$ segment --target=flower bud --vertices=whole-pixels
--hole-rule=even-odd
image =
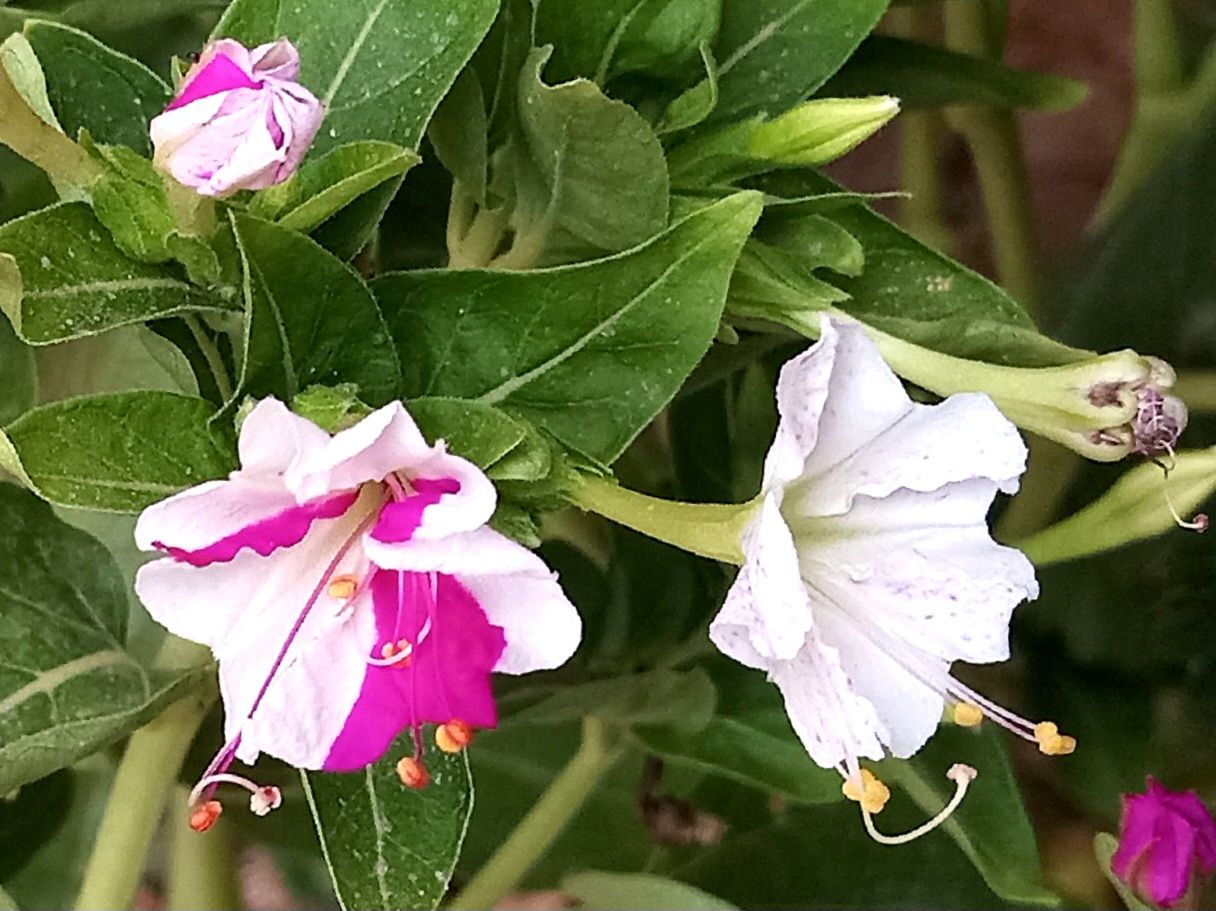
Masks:
[[[296,49],[287,38],[249,50],[232,39],[221,39],[209,45],[186,75],[173,102],[151,122],[150,132],[155,151],[154,162],[180,182],[207,196],[224,196],[242,189],[261,189],[283,182],[292,175],[313,140],[323,117],[323,105],[296,80],[300,64]]]
[[[828,98],[811,100],[797,106],[773,120],[758,125],[751,133],[748,150],[751,157],[770,161],[784,167],[815,167],[831,161],[847,153],[891,120],[899,111],[899,101],[889,95],[859,98]]]
[[[1149,776],[1146,793],[1124,795],[1118,848],[1111,859],[1111,871],[1146,901],[1157,907],[1171,909],[1198,908],[1216,865],[1216,820],[1193,791],[1171,792]]]

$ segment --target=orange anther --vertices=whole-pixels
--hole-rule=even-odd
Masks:
[[[412,757],[408,756],[403,758],[396,764],[396,770],[401,783],[406,787],[417,790],[425,788],[430,782],[429,773],[421,761]]]
[[[223,809],[220,801],[210,800],[196,807],[192,812],[189,819],[189,825],[192,830],[201,833],[206,831],[212,827],[221,815]]]
[[[435,744],[441,750],[448,753],[457,753],[467,747],[472,741],[474,737],[474,729],[467,723],[457,719],[454,719],[448,723],[437,727],[435,733]]]

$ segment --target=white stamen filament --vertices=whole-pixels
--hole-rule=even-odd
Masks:
[[[1167,507],[1176,524],[1183,529],[1199,532],[1205,532],[1209,526],[1209,518],[1205,513],[1199,513],[1190,520],[1183,519],[1175,505],[1170,492],[1169,483],[1170,475],[1176,466],[1176,457],[1173,448],[1167,445],[1166,449],[1170,462],[1156,461],[1163,471],[1163,490]]]
[[[206,776],[197,783],[190,793],[187,804],[192,806],[198,802],[203,792],[213,785],[224,783],[234,784],[247,790],[252,794],[258,794],[263,788],[247,778],[229,773],[219,773]]]
[[[886,845],[900,845],[908,843],[934,830],[949,818],[961,803],[972,780],[978,775],[974,768],[961,764],[955,764],[947,773],[947,777],[955,782],[956,786],[955,794],[939,813],[920,826],[908,832],[893,836],[880,833],[874,825],[872,815],[862,806],[861,811],[866,831],[874,841]]]

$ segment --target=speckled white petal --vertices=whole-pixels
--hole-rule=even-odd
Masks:
[[[846,513],[856,496],[882,498],[899,489],[930,492],[951,483],[976,478],[989,479],[1006,492],[1014,492],[1026,464],[1026,448],[1013,424],[1000,413],[987,395],[961,393],[933,406],[917,405],[859,449],[840,460],[826,470],[791,487],[782,508],[790,516],[826,516]]]
[[[427,443],[416,424],[400,402],[393,402],[368,415],[353,426],[336,434],[322,447],[294,463],[286,474],[286,484],[302,502],[331,491],[354,488],[365,482],[382,480],[393,471],[409,469],[434,457],[440,451]]]
[[[845,761],[863,757],[877,760],[883,757],[882,741],[888,738],[872,705],[856,692],[843,668],[836,649],[822,640],[816,631],[808,633],[802,649],[790,660],[774,662],[768,668],[771,678],[781,691],[792,726],[813,760],[823,768],[835,768]]]
[[[935,732],[941,720],[945,704],[941,689],[932,688],[899,663],[888,650],[877,646],[858,632],[853,623],[838,610],[821,606],[816,602],[818,629],[824,641],[834,647],[843,673],[847,675],[853,692],[863,699],[874,714],[876,736],[895,757],[906,758],[916,753]],[[917,655],[910,647],[895,643],[887,643],[892,648],[897,647],[927,673],[939,675],[944,687],[946,663],[927,655]]]
[[[827,395],[818,412],[818,436],[803,469],[805,475],[815,476],[844,458],[860,450],[879,434],[904,416],[913,406],[900,381],[887,365],[861,325],[855,322],[824,317],[822,339],[835,335],[831,373]]]
[[[803,646],[804,639],[813,624],[811,612],[800,574],[797,552],[789,530],[781,516],[774,496],[763,500],[741,543],[745,561],[728,593],[724,605],[710,625],[710,639],[724,653],[751,667],[765,667],[769,661],[793,658]]]
[[[1012,612],[1020,602],[1037,597],[1038,587],[1030,561],[1020,552],[993,542],[983,516],[996,490],[994,481],[970,480],[927,493],[902,490],[880,500],[859,496],[849,514],[802,525],[800,553],[802,575],[849,615],[939,659],[985,663],[1008,659],[1008,628]]]

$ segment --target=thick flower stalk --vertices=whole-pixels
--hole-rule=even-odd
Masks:
[[[154,618],[174,634],[209,646],[219,662],[227,741],[192,792],[195,828],[208,828],[220,811],[211,796],[219,783],[239,784],[252,792],[251,809],[261,815],[278,805],[279,793],[227,772],[234,759],[251,764],[264,751],[302,769],[356,770],[380,759],[399,732],[413,730],[415,750],[399,762],[398,772],[407,786],[425,786],[421,725],[437,723],[436,743],[442,750],[460,750],[476,729],[494,727],[498,718],[489,680],[492,672],[518,674],[562,665],[581,640],[579,616],[540,557],[486,526],[497,502],[493,485],[475,465],[427,443],[401,403],[392,403],[332,437],[274,399],[265,399],[248,415],[240,433],[241,468],[225,480],[204,483],[148,508],[140,517],[135,534],[140,547],[168,555],[140,569],[135,590]]]
[[[155,163],[179,182],[206,196],[222,197],[241,189],[258,190],[283,182],[293,174],[314,139],[324,114],[323,106],[313,94],[297,81],[300,63],[296,49],[287,38],[249,50],[232,39],[221,39],[209,45],[186,75],[174,100],[149,124]]]
[[[949,707],[957,724],[974,725],[986,717],[1051,754],[1070,753],[1076,744],[1049,722],[1029,722],[981,696],[951,675],[952,662],[993,663],[1009,657],[1008,627],[1014,606],[1039,594],[1032,565],[1020,552],[994,543],[985,516],[997,492],[1014,493],[1027,455],[1016,429],[983,394],[958,394],[933,407],[913,403],[860,324],[824,318],[819,343],[783,367],[777,389],[780,424],[768,455],[759,506],[742,539],[744,564],[709,632],[714,643],[730,657],[765,672],[780,689],[794,729],[816,763],[842,772],[846,795],[859,802],[873,835],[870,817],[885,804],[889,792],[858,760],[910,756],[922,748]],[[950,771],[962,795],[975,770],[958,766]]]
[[[1203,894],[1216,870],[1216,820],[1193,791],[1183,792],[1171,791],[1149,776],[1145,793],[1124,795],[1118,848],[1111,859],[1111,871],[1145,900],[1160,908],[1197,908],[1202,906]]]

